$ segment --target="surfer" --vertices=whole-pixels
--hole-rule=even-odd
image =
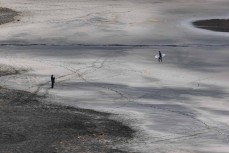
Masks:
[[[160,62],[162,62],[162,55],[160,51],[159,50],[159,54],[157,55],[159,55],[158,60]]]

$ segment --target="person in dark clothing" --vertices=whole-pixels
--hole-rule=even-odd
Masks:
[[[162,62],[162,55],[160,51],[159,52],[159,59],[158,57],[159,62]]]
[[[54,88],[55,78],[52,74],[51,77],[51,88]]]

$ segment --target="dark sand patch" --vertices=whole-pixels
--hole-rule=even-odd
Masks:
[[[114,147],[117,144],[122,144],[133,138],[134,130],[120,122],[109,119],[112,114],[83,109],[44,103],[45,97],[43,96],[38,96],[37,94],[24,91],[8,89],[0,87],[0,152],[14,153],[17,152],[58,153],[66,152],[73,153],[79,152],[80,153],[126,153],[126,151],[119,150]]]
[[[208,30],[219,32],[229,32],[229,19],[211,19],[209,20],[202,20],[194,21],[193,24],[195,27]]]
[[[0,7],[0,24],[3,24],[14,21],[15,16],[19,15],[18,14],[17,12],[7,8],[4,8]]]
[[[0,67],[0,77],[3,76],[10,75],[14,75],[23,73],[29,71],[26,69],[18,69],[11,66],[1,64]]]

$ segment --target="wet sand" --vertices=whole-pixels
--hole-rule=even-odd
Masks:
[[[44,103],[45,99],[45,96],[38,96],[37,94],[19,90],[7,89],[0,86],[0,123],[1,121],[0,130],[0,152],[6,152],[10,153],[19,152],[70,152],[83,152],[100,153],[104,152],[108,153],[122,153],[126,152],[115,148],[115,145],[124,143],[131,139],[134,134],[134,130],[120,122],[109,119],[112,114],[104,113],[91,110],[69,107]],[[16,71],[7,71],[9,72],[3,71],[0,76],[13,74],[14,76]],[[17,70],[17,73],[23,73],[23,71]]]
[[[0,25],[3,24],[14,21],[16,16],[18,15],[18,12],[12,10],[7,8],[1,8],[0,6]]]
[[[195,28],[191,25],[189,21],[210,19],[214,16],[223,18],[228,10],[228,2],[224,0],[217,1],[207,0],[183,1],[171,0],[133,1],[127,0],[123,1],[103,0],[68,1],[59,1],[47,0],[30,1],[26,0],[1,0],[2,6],[15,9],[23,15],[20,22],[16,22],[3,25],[0,29],[1,36],[0,59],[1,63],[15,67],[32,69],[28,72],[14,77],[1,77],[2,85],[15,89],[33,92],[40,86],[39,94],[49,93],[50,97],[53,97],[52,102],[57,102],[67,106],[78,107],[119,114],[127,120],[132,120],[131,124],[141,132],[127,145],[132,150],[147,153],[156,152],[191,153],[195,152],[204,153],[229,152],[228,140],[229,130],[229,99],[228,95],[229,91],[228,77],[229,75],[228,34]],[[55,74],[57,83],[54,90],[50,90],[49,78],[51,74]],[[154,57],[160,50],[167,55],[160,64]],[[77,146],[64,141],[63,146],[69,150]],[[41,139],[37,139],[40,144]]]
[[[229,32],[229,19],[212,19],[208,20],[201,20],[193,22],[194,23],[192,24],[198,28],[205,29],[218,32]]]
[[[0,152],[6,152],[10,153],[19,152],[50,152],[54,153],[61,152],[85,152],[100,153],[105,152],[114,153],[124,153],[126,152],[115,148],[115,145],[124,143],[131,139],[135,131],[120,122],[109,119],[112,114],[83,109],[64,106],[51,104],[46,104],[42,102],[45,101],[45,96],[38,96],[37,94],[19,90],[8,89],[0,86],[0,123],[1,121],[0,130]],[[3,24],[14,21],[15,16],[19,14],[11,9],[4,8],[0,8],[0,24]],[[15,75],[29,71],[24,69],[19,70],[7,65],[0,65],[0,76]]]

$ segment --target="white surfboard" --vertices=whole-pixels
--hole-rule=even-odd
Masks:
[[[155,58],[158,59],[159,58],[159,54],[155,55]],[[162,54],[162,57],[166,56],[166,54]]]

